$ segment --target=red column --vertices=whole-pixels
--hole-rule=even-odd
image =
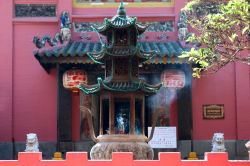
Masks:
[[[72,140],[75,141],[79,141],[80,139],[80,99],[79,94],[73,93],[72,94]]]
[[[169,116],[170,122],[170,126],[176,126],[177,128],[178,124],[178,120],[177,105],[177,101],[175,96],[174,100],[172,100],[169,106],[169,111],[170,115]]]

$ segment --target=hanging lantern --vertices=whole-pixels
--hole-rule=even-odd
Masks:
[[[161,82],[162,80],[163,87],[169,88],[173,88],[178,89],[183,88],[185,85],[185,74],[184,72],[180,70],[170,69],[171,70],[166,70],[162,73],[161,78]]]
[[[66,71],[63,75],[63,86],[67,89],[71,90],[73,92],[79,92],[78,85],[83,84],[87,84],[87,73],[85,71],[77,69],[74,69]]]

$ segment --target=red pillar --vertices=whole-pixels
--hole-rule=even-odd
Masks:
[[[80,139],[80,99],[79,94],[73,93],[72,94],[72,141],[79,141]]]
[[[169,107],[170,113],[170,126],[174,126],[178,127],[178,118],[177,107],[177,103],[176,96],[172,102],[171,102]]]

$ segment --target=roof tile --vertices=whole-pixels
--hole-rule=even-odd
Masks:
[[[51,48],[52,49],[43,49],[36,51],[34,51],[34,54],[37,59],[40,63],[52,63],[52,59],[53,59],[53,63],[60,62],[64,63],[65,62],[71,62],[70,58],[78,58],[74,60],[72,60],[72,62],[82,62],[82,58],[89,52],[99,52],[101,49],[101,44],[99,43],[94,43],[78,41],[72,41],[68,43],[68,44]],[[171,58],[175,58],[178,63],[178,57],[185,48],[182,48],[180,44],[177,42],[140,42],[141,46],[141,50],[146,52],[151,51],[158,51],[159,55],[157,58],[157,62],[159,63],[163,63],[167,60],[168,63],[172,63]],[[122,53],[129,54],[128,49],[122,50],[118,49],[120,50],[113,50],[115,54],[120,54]],[[86,63],[90,63],[91,61],[86,55]],[[151,59],[150,61],[151,63],[155,63],[155,59]],[[163,58],[166,57],[167,59],[163,61],[162,58]]]

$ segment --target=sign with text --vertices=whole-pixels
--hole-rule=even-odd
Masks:
[[[180,89],[184,87],[185,85],[185,74],[184,72],[180,70],[171,69],[169,70],[165,70],[162,74],[161,76],[162,86],[168,88],[173,88]]]
[[[224,105],[222,104],[218,104],[214,105],[203,105],[203,118],[206,119],[223,119],[224,117]]]
[[[176,127],[155,127],[155,129],[154,134],[152,139],[149,143],[149,145],[153,148],[177,148],[177,142],[176,131]],[[152,128],[153,127],[148,127],[148,134],[150,135]]]

